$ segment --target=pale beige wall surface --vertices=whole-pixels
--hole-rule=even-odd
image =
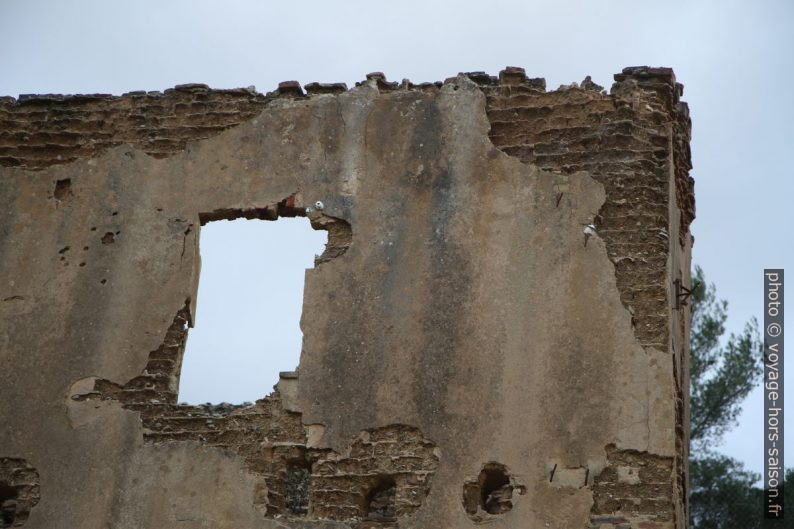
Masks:
[[[254,479],[242,458],[231,451],[194,442],[145,442],[139,416],[115,401],[75,401],[69,397],[90,389],[89,377],[124,383],[140,374],[185,300],[195,301],[199,264],[199,213],[269,207],[292,195],[301,208],[322,200],[325,215],[347,220],[354,236],[347,252],[307,271],[302,326],[304,340],[298,389],[289,402],[305,424],[325,426],[317,445],[343,453],[361,431],[397,424],[413,426],[437,446],[438,467],[423,507],[398,521],[400,528],[458,528],[475,526],[462,507],[462,485],[490,461],[505,464],[525,494],[514,493],[512,511],[488,518],[493,528],[589,528],[596,477],[608,466],[608,446],[673,461],[675,456],[676,378],[671,351],[640,345],[615,283],[615,269],[599,236],[584,242],[583,227],[593,221],[606,197],[602,185],[585,173],[553,174],[521,162],[492,146],[482,90],[463,76],[438,91],[379,91],[372,82],[339,95],[273,101],[259,116],[165,158],[154,158],[127,144],[100,155],[42,169],[0,168],[0,298],[0,326],[0,349],[5,367],[0,374],[0,456],[23,458],[40,473],[40,498],[24,527],[44,529],[306,527],[355,527],[356,522],[267,518],[254,508]],[[71,179],[71,194],[57,201],[52,195],[56,180]],[[637,516],[655,528],[673,527],[672,519]],[[688,255],[670,263],[688,272]],[[101,244],[105,233],[114,233],[113,244]]]

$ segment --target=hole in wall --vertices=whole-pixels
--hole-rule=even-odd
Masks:
[[[513,508],[511,500],[513,487],[510,484],[510,479],[504,467],[495,464],[486,466],[481,473],[479,480],[481,489],[480,493],[481,507],[490,514],[500,514],[508,511]]]
[[[18,495],[16,489],[5,482],[0,482],[0,528],[12,527],[16,520],[17,506],[17,499]]]
[[[302,334],[299,325],[302,310],[305,269],[313,267],[316,255],[322,255],[328,232],[313,229],[309,219],[304,217],[282,218],[274,221],[255,219],[216,220],[229,216],[220,215],[202,218],[200,237],[201,269],[196,307],[195,326],[188,335],[179,384],[179,401],[196,404],[225,402],[238,404],[253,401],[270,393],[280,371],[294,371],[298,364],[301,350]]]
[[[71,179],[61,179],[56,181],[55,187],[53,193],[54,198],[60,201],[65,199],[73,194],[71,190]]]
[[[39,480],[38,472],[23,459],[0,457],[0,528],[16,528],[25,525],[32,509],[36,506],[40,499]]]
[[[368,518],[382,520],[395,518],[396,483],[393,477],[388,475],[381,475],[376,478],[375,482],[366,495],[365,510]]]
[[[290,513],[298,515],[305,515],[308,513],[309,503],[311,466],[309,462],[305,459],[298,459],[288,462],[284,478],[284,491],[286,508]]]
[[[464,483],[463,492],[463,506],[470,518],[476,521],[482,521],[486,515],[497,515],[505,513],[511,510],[513,506],[513,493],[516,488],[520,494],[524,490],[515,484],[505,466],[499,463],[488,463],[483,467],[476,480],[471,480]]]

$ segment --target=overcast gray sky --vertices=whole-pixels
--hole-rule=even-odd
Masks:
[[[794,1],[734,1],[466,1],[442,2],[403,0],[396,2],[330,1],[273,2],[263,1],[88,1],[0,0],[0,96],[27,93],[120,93],[138,89],[161,90],[180,83],[203,82],[217,88],[255,85],[262,92],[274,89],[280,80],[356,82],[372,71],[384,71],[390,80],[435,81],[463,71],[482,70],[495,74],[506,65],[524,66],[530,76],[544,76],[550,88],[591,77],[609,88],[613,74],[628,65],[672,66],[683,84],[693,120],[693,157],[697,202],[694,257],[730,304],[729,330],[738,332],[749,317],[762,317],[762,269],[794,265],[791,157],[794,145],[794,67]],[[205,318],[201,303],[211,267],[209,254],[233,251],[252,239],[295,249],[295,259],[272,261],[262,249],[261,262],[295,268],[309,266],[318,243],[291,232],[274,234],[271,243],[264,239],[270,226],[249,226],[245,233],[213,236],[207,226],[201,240],[205,264],[197,325]],[[762,470],[761,391],[756,391],[748,400],[738,428],[726,436],[721,450],[740,459],[758,473]],[[294,309],[267,302],[268,320],[280,313],[294,323],[278,323],[277,330],[291,329],[297,345],[301,342]],[[292,369],[299,346],[273,342],[275,348],[293,349],[293,360],[284,360],[277,369]],[[251,327],[265,337],[272,331],[250,323],[232,326],[237,337]],[[251,400],[257,396],[212,396],[218,400]],[[301,280],[300,274],[280,276],[279,284]],[[794,432],[788,431],[787,454],[794,454]],[[794,406],[794,386],[789,382],[788,407]],[[275,379],[273,374],[263,382],[268,391]],[[208,374],[198,364],[195,377]],[[302,233],[317,236],[304,223]],[[265,287],[250,300],[270,292]],[[233,293],[234,285],[217,287]],[[185,370],[194,369],[188,355]]]

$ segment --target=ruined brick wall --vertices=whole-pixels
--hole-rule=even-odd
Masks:
[[[313,517],[334,520],[365,519],[371,516],[385,523],[397,517],[408,515],[420,507],[429,490],[438,462],[434,444],[424,438],[416,428],[399,425],[391,425],[364,432],[351,445],[346,455],[311,446],[301,420],[301,414],[284,410],[278,390],[251,405],[195,406],[177,403],[179,373],[187,335],[189,311],[187,305],[177,313],[160,347],[151,352],[143,373],[122,385],[103,379],[94,380],[91,391],[70,396],[76,402],[117,400],[124,408],[138,412],[145,430],[144,441],[154,443],[192,441],[231,451],[243,458],[249,471],[258,477],[254,506],[268,517],[299,517],[307,515],[310,504]],[[391,496],[379,513],[373,504],[373,493],[388,492]]]
[[[689,116],[671,70],[643,67],[623,69],[609,93],[589,80],[553,91],[515,67],[494,76],[470,72],[440,83],[392,83],[374,73],[350,92],[342,85],[282,83],[272,94],[184,85],[162,93],[135,92],[121,96],[29,96],[0,99],[0,199],[7,214],[0,230],[3,332],[0,345],[21,376],[3,375],[3,417],[12,428],[0,434],[0,461],[25,462],[0,476],[9,523],[34,527],[152,527],[178,523],[188,527],[464,527],[489,521],[500,527],[568,527],[668,529],[686,527],[688,311],[676,303],[676,279],[687,285],[694,205],[689,155]],[[189,406],[176,403],[184,343],[195,312],[200,225],[222,218],[270,219],[307,214],[315,228],[329,231],[329,246],[307,275],[300,374],[284,374],[274,393],[248,406]],[[598,233],[588,241],[581,229],[591,222]],[[39,425],[25,422],[25,415],[44,417]],[[306,208],[321,197],[325,211]]]
[[[670,178],[670,165],[674,164],[676,193],[675,198],[681,210],[681,234],[687,234],[689,225],[694,216],[693,181],[689,176],[689,126],[687,106],[679,101],[680,86],[669,69],[628,68],[618,75],[610,95],[591,81],[547,93],[542,79],[528,79],[522,70],[505,70],[499,79],[478,77],[487,95],[487,112],[491,124],[490,139],[504,152],[547,170],[567,174],[584,170],[604,185],[608,197],[595,218],[598,232],[605,241],[610,259],[616,266],[616,279],[622,301],[635,316],[635,333],[644,346],[668,347],[667,270],[669,231],[667,182]],[[676,127],[671,136],[671,122]],[[674,143],[675,153],[671,149],[671,139]]]
[[[256,116],[266,104],[268,98],[252,90],[245,89],[223,90],[209,90],[206,85],[181,85],[162,92],[131,92],[121,97],[101,94],[71,96],[53,95],[24,95],[16,99],[8,97],[0,98],[0,165],[41,168],[58,163],[67,163],[80,158],[94,156],[111,147],[126,143],[134,145],[152,156],[165,156],[183,150],[189,141],[201,140]]]
[[[669,348],[672,338],[670,332],[687,337],[688,313],[683,305],[674,316],[679,326],[674,330],[670,323],[671,296],[676,294],[671,283],[671,254],[687,254],[690,246],[689,226],[694,218],[694,181],[689,175],[691,156],[689,148],[691,124],[687,104],[679,100],[684,87],[676,82],[672,70],[665,68],[634,67],[617,74],[610,94],[587,78],[584,82],[547,93],[543,79],[528,79],[522,69],[506,69],[498,78],[480,74],[474,77],[486,92],[488,116],[491,123],[490,137],[496,146],[526,163],[536,164],[546,170],[565,173],[586,171],[604,185],[608,197],[595,218],[595,224],[606,245],[609,258],[615,264],[616,282],[623,303],[631,313],[636,337],[646,347]],[[676,349],[677,419],[677,495],[686,502],[686,462],[688,458],[688,442],[683,425],[689,422],[684,407],[688,390],[688,372],[683,374],[680,367],[687,364],[688,347],[684,338]],[[679,271],[672,276],[688,284],[689,270]],[[669,200],[674,200],[679,219],[671,219]],[[669,251],[671,235],[678,246]],[[657,505],[651,503],[651,512],[658,511]],[[671,179],[675,192],[667,190]]]

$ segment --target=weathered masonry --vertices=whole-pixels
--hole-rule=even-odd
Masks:
[[[266,96],[248,89],[216,90],[186,84],[166,91],[107,95],[39,95],[0,99],[0,464],[0,526],[43,529],[238,528],[341,528],[459,529],[483,524],[496,528],[670,529],[686,527],[689,267],[694,199],[690,171],[688,111],[671,69],[634,66],[617,75],[609,94],[590,80],[548,92],[542,79],[530,79],[521,68],[507,68],[495,77],[476,71],[437,83],[393,83],[374,73],[349,91],[344,85],[288,82]],[[200,226],[217,220],[307,215],[315,229],[328,230],[328,247],[307,273],[302,320],[304,338],[299,371],[283,374],[273,393],[249,406],[181,406],[176,400],[185,341],[196,314]]]

